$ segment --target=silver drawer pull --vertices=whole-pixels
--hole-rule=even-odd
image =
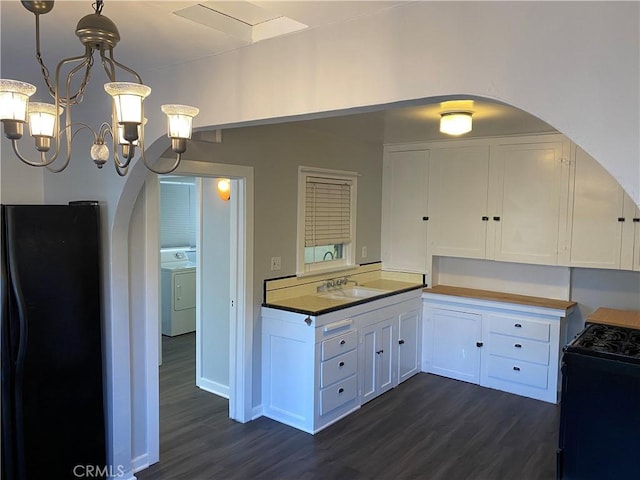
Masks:
[[[520,367],[514,366],[513,369],[515,371],[520,371]]]
[[[514,347],[517,348],[522,348],[522,345],[520,344],[516,344],[518,343],[514,344]]]
[[[337,393],[340,394],[344,392],[344,388],[341,387],[339,388]]]
[[[323,330],[325,333],[348,327],[349,327],[353,324],[353,320],[351,319],[343,319],[345,320],[338,321],[324,326]]]
[[[339,367],[343,367],[345,365],[344,361],[340,361],[342,362],[339,362]]]

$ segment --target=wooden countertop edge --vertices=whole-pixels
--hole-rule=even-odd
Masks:
[[[423,293],[427,293],[447,295],[509,303],[557,309],[568,311],[578,304],[573,301],[568,301],[553,299],[500,292],[490,291],[443,285],[437,285],[432,287],[423,289]]]
[[[587,317],[587,322],[605,324],[630,328],[640,329],[640,311],[623,310],[604,307],[600,307]]]

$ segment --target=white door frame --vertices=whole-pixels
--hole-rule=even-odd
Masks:
[[[229,378],[230,384],[229,415],[231,419],[244,423],[252,419],[253,319],[253,232],[254,178],[253,167],[195,161],[183,161],[174,173],[178,175],[201,177],[226,177],[238,180],[237,211],[233,213],[231,227],[239,241],[230,248],[236,248],[236,264],[232,271],[231,297],[235,297],[234,306],[231,310],[230,343],[230,367]],[[158,348],[157,344],[160,333],[157,312],[147,308],[147,335],[146,342],[147,352],[152,353],[147,360],[147,378],[154,378],[158,386]],[[149,395],[147,399],[147,421],[149,436],[149,464],[157,462],[159,458],[159,396]],[[147,225],[147,235],[156,235],[159,230],[159,195],[146,196],[145,209],[148,213],[147,218],[157,220]],[[155,262],[146,263],[146,276],[151,286],[155,285],[157,289],[156,298],[160,297],[160,268],[158,254]],[[151,177],[157,182],[157,177]]]

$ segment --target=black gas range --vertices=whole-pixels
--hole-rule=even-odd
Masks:
[[[616,326],[592,323],[587,325],[583,331],[564,348],[562,371],[563,375],[559,445],[557,460],[557,475],[559,479],[593,480],[640,478],[640,463],[637,458],[640,451],[639,435],[640,431],[640,330]]]

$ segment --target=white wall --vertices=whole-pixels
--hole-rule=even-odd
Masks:
[[[200,266],[202,278],[201,301],[200,306],[201,328],[198,332],[202,354],[200,376],[197,380],[200,386],[227,397],[229,393],[230,304],[230,256],[231,214],[230,201],[225,202],[220,199],[216,192],[217,178],[203,178],[201,192],[201,236],[202,242],[199,246]]]

